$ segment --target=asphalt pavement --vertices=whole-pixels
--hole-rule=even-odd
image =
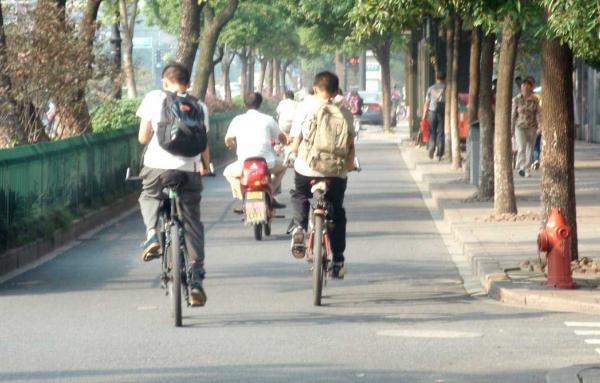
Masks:
[[[0,286],[0,382],[433,382],[546,382],[546,375],[554,369],[598,363],[600,356],[593,345],[586,344],[571,324],[594,323],[595,316],[548,312],[503,305],[486,297],[469,295],[444,241],[398,150],[398,137],[381,134],[372,128],[360,138],[359,153],[364,172],[350,174],[346,203],[348,219],[347,279],[327,284],[322,308],[311,306],[311,281],[306,262],[294,259],[289,252],[289,239],[284,233],[289,220],[283,218],[273,225],[273,236],[259,243],[232,211],[233,205],[225,178],[206,179],[202,208],[206,229],[207,307],[184,310],[184,328],[172,328],[168,300],[159,286],[159,263],[141,263],[138,254],[144,228],[137,212],[86,239],[49,262]],[[292,188],[292,174],[285,177],[284,189]],[[287,193],[280,200],[290,202]],[[289,208],[281,213],[290,216]]]

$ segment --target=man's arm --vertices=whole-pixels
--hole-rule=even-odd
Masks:
[[[142,119],[140,123],[140,126],[138,134],[138,140],[140,144],[145,145],[150,141],[153,134],[151,120],[147,119]]]
[[[301,143],[302,139],[302,135],[301,134],[295,137],[294,137],[292,142],[290,145],[290,150],[294,153],[298,153],[299,147]]]
[[[354,139],[352,139],[350,143],[350,150],[348,155],[346,159],[346,167],[348,171],[351,171],[355,169],[355,150]]]

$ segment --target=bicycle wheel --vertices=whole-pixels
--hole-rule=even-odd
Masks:
[[[313,268],[313,274],[312,278],[313,282],[313,303],[316,307],[321,305],[323,282],[323,217],[319,215],[314,217],[314,237],[312,246]]]
[[[177,224],[173,224],[170,229],[171,238],[170,255],[172,261],[170,290],[170,294],[172,314],[174,321],[174,325],[179,328],[182,324],[182,309],[181,288],[182,258],[179,234],[179,228]]]

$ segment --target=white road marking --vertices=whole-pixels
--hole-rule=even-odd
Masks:
[[[600,330],[576,330],[573,332],[577,335],[583,336],[598,335],[600,336]]]
[[[482,333],[470,332],[450,331],[444,330],[418,330],[398,329],[393,330],[382,330],[377,332],[377,335],[382,336],[396,337],[413,338],[424,338],[447,339],[472,338],[482,337],[484,335]]]
[[[600,327],[600,322],[565,322],[565,325],[569,327]]]
[[[595,345],[600,344],[600,339],[586,339],[585,342],[587,344],[593,344]]]

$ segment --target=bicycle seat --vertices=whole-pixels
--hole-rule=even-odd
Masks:
[[[320,191],[322,193],[326,193],[328,188],[328,184],[327,181],[323,180],[319,181],[314,180],[310,183],[312,184],[311,191],[313,194],[318,191]]]
[[[187,182],[188,178],[187,174],[185,172],[174,170],[168,170],[160,175],[159,178],[164,187],[177,189]]]

